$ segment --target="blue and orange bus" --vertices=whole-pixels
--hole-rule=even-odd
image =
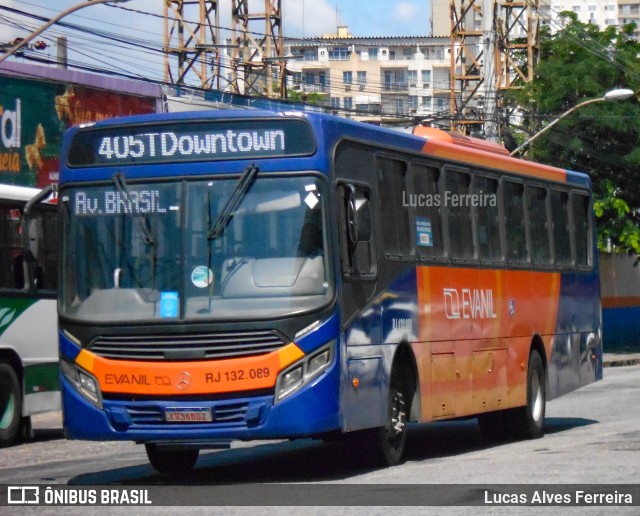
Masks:
[[[347,437],[362,445],[377,464],[392,465],[402,461],[407,423],[477,416],[482,432],[497,438],[542,436],[546,401],[602,378],[602,359],[599,291],[589,177],[509,157],[502,147],[434,131],[411,135],[321,114],[222,111],[129,117],[71,129],[65,137],[60,177],[62,271],[59,294],[59,327],[64,425],[70,439],[130,440],[145,444],[150,463],[160,472],[175,473],[193,468],[200,449],[225,445],[232,440]]]

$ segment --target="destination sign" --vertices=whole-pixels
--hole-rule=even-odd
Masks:
[[[191,161],[201,161],[309,155],[315,152],[315,142],[310,126],[303,120],[254,120],[227,121],[188,121],[103,128],[89,128],[78,132],[71,144],[68,159],[68,166],[94,166]]]

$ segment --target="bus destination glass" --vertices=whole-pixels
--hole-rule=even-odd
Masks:
[[[123,126],[116,128],[89,128],[79,131],[72,141],[68,156],[68,166],[73,167],[149,164],[154,163],[170,163],[210,160],[225,160],[303,156],[315,154],[316,144],[310,127],[304,120],[256,119],[252,120],[172,122],[165,124]]]

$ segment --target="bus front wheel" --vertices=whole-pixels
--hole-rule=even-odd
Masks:
[[[376,467],[385,467],[397,465],[402,461],[406,442],[407,427],[406,400],[403,392],[399,387],[392,384],[389,390],[387,420],[384,426],[357,432],[360,446],[359,450],[366,462]]]
[[[146,453],[151,464],[155,470],[164,475],[174,476],[188,472],[193,468],[197,461],[199,454],[199,449],[185,449],[181,450],[171,449],[164,449],[155,444],[145,444]]]
[[[20,384],[16,373],[10,365],[6,363],[0,363],[0,447],[4,447],[12,445],[15,441],[20,428],[21,418],[21,402],[22,398]]]

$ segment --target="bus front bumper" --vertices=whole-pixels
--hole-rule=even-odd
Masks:
[[[186,443],[236,439],[243,440],[306,437],[340,429],[342,424],[339,409],[339,368],[335,360],[331,367],[310,383],[276,403],[273,394],[268,395],[228,397],[211,400],[196,399],[182,400],[176,397],[172,400],[149,398],[140,400],[135,398],[103,399],[101,409],[79,393],[65,377],[61,374],[64,423],[66,435],[71,439],[102,440],[125,440],[141,442],[178,441]],[[167,409],[205,411],[211,414],[212,422],[166,422]]]

